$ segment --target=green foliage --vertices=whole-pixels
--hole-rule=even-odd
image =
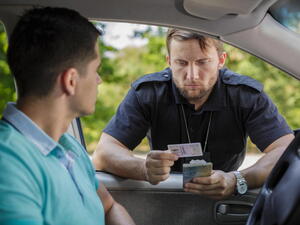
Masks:
[[[134,47],[130,46],[119,51],[116,51],[113,47],[105,45],[105,43],[100,43],[115,57],[107,57],[104,51],[102,54],[102,67],[99,73],[104,82],[99,87],[99,93],[95,114],[82,118],[84,134],[86,139],[87,147],[90,152],[94,151],[101,132],[112,116],[115,114],[117,107],[126,94],[129,88],[131,83],[139,77],[145,74],[150,73],[164,69],[167,65],[165,61],[165,51],[166,53],[164,37],[162,29],[155,31],[149,29],[145,32],[137,33],[135,34],[141,38],[147,38],[148,42],[145,46],[139,47]]]
[[[8,45],[7,38],[4,28],[4,27],[0,22],[0,118],[1,116],[5,106],[8,101],[13,101],[17,98],[15,93],[13,79],[10,72],[9,67],[6,61],[6,53]]]
[[[282,71],[261,60],[256,57],[225,44],[225,48],[228,54],[227,67],[236,72],[242,74],[250,76],[261,82],[264,86],[264,90],[269,96],[277,106],[279,111],[286,119],[291,127],[295,129],[300,127],[300,82]]]

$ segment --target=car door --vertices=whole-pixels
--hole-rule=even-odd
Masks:
[[[152,185],[144,181],[139,181],[121,178],[108,173],[98,171],[97,176],[100,181],[104,183],[115,199],[123,205],[134,219],[137,224],[150,225],[198,225],[202,224],[209,225],[237,224],[241,225],[246,223],[246,222],[259,190],[251,190],[242,196],[233,196],[225,200],[213,200],[203,196],[184,192],[182,189],[182,174],[173,174],[165,181],[157,185]]]

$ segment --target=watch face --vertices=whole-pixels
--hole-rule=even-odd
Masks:
[[[241,194],[245,194],[247,191],[247,185],[244,183],[245,184],[241,184],[237,186],[238,193]]]
[[[236,176],[237,184],[236,183],[237,192],[240,194],[245,194],[247,192],[248,188],[247,183],[244,177],[242,176],[240,172],[236,171],[234,171],[234,175]]]

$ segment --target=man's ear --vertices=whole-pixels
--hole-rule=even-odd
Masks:
[[[61,74],[61,80],[60,78],[62,90],[68,95],[74,95],[75,93],[76,87],[78,83],[79,78],[79,74],[76,68],[70,68],[66,70]]]
[[[170,67],[171,65],[170,60],[170,56],[168,55],[166,55],[166,62],[167,62]]]
[[[227,53],[226,52],[222,52],[219,56],[219,69],[221,69],[225,64],[227,56]]]

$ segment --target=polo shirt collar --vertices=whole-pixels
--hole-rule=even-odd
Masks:
[[[8,103],[6,108],[3,113],[3,118],[6,120],[13,126],[21,133],[33,143],[35,144],[42,153],[42,154],[47,155],[53,150],[60,145],[56,142],[50,137],[41,129],[27,116],[21,111],[16,108],[16,104],[14,103]]]
[[[213,89],[209,97],[206,102],[205,102],[201,108],[201,110],[206,111],[218,111],[223,110],[226,106],[226,98],[225,94],[226,94],[224,85],[222,84],[221,77],[225,70],[226,69],[222,69],[220,70],[219,71],[219,75],[216,83],[213,88]],[[172,88],[173,94],[175,98],[175,103],[178,104],[184,104],[191,105],[181,94],[172,79]],[[172,76],[172,72],[170,72],[171,74]]]

